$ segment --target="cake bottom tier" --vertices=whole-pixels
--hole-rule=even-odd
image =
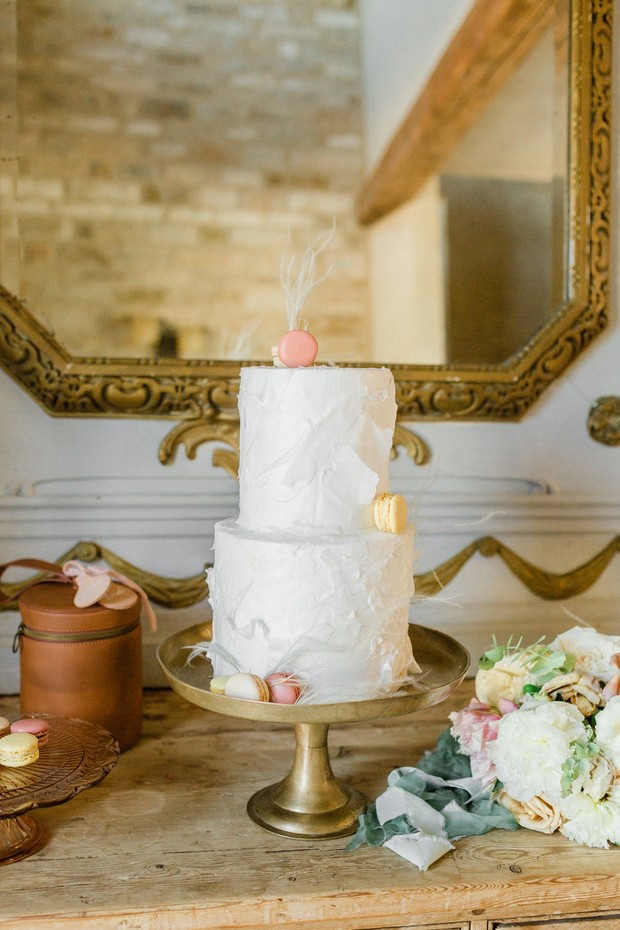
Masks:
[[[399,536],[368,529],[352,536],[305,537],[259,534],[246,529],[232,519],[215,525],[214,567],[207,572],[213,613],[213,646],[211,654],[215,676],[228,675],[240,669],[264,677],[277,670],[296,674],[304,684],[303,701],[318,703],[371,699],[389,694],[411,679],[417,669],[408,635],[408,609],[413,593],[413,529]]]

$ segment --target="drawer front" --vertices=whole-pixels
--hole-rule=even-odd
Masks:
[[[533,921],[489,922],[489,930],[620,930],[620,914],[611,914],[610,915],[578,916],[568,916],[564,918],[551,918],[547,920],[538,918]]]

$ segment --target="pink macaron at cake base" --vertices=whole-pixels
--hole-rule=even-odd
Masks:
[[[296,703],[302,694],[303,689],[296,677],[290,673],[286,672],[274,672],[266,677],[265,681],[269,689],[270,699],[273,703],[291,705]]]
[[[38,718],[21,718],[10,725],[10,733],[24,733],[33,735],[37,738],[39,747],[47,744],[49,740],[49,725],[45,720]]]
[[[229,676],[220,676],[212,678],[210,685],[210,692],[246,700],[291,705],[296,703],[302,695],[304,689],[298,678],[289,672],[273,672],[264,679],[256,675],[246,672],[238,672]]]

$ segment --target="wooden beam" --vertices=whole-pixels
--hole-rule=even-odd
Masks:
[[[369,225],[412,198],[428,178],[436,172],[443,161],[477,119],[501,87],[522,61],[554,18],[554,0],[476,0],[470,12],[432,74],[422,92],[388,146],[377,167],[364,185],[357,199],[356,212],[361,225]]]

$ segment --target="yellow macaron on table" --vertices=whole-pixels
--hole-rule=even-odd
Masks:
[[[38,822],[28,814],[32,810],[64,803],[82,791],[99,783],[115,766],[119,757],[118,743],[105,728],[89,722],[65,717],[45,716],[45,720],[49,725],[49,736],[40,747],[37,760],[18,767],[0,764],[0,866],[30,856],[44,845],[46,837]]]
[[[443,633],[417,625],[410,625],[409,632],[414,654],[421,670],[415,684],[403,688],[391,696],[368,700],[323,704],[282,704],[242,699],[211,691],[212,666],[205,657],[188,664],[189,651],[198,643],[211,639],[211,621],[174,633],[160,644],[157,657],[169,685],[187,701],[205,709],[226,715],[271,723],[293,724],[296,742],[293,764],[288,775],[281,781],[258,791],[248,800],[247,811],[253,821],[271,832],[296,838],[325,839],[344,836],[355,832],[358,817],[368,802],[364,795],[336,778],[331,767],[328,750],[328,732],[331,724],[379,719],[421,711],[446,699],[461,683],[469,666],[469,654],[459,643]]]

